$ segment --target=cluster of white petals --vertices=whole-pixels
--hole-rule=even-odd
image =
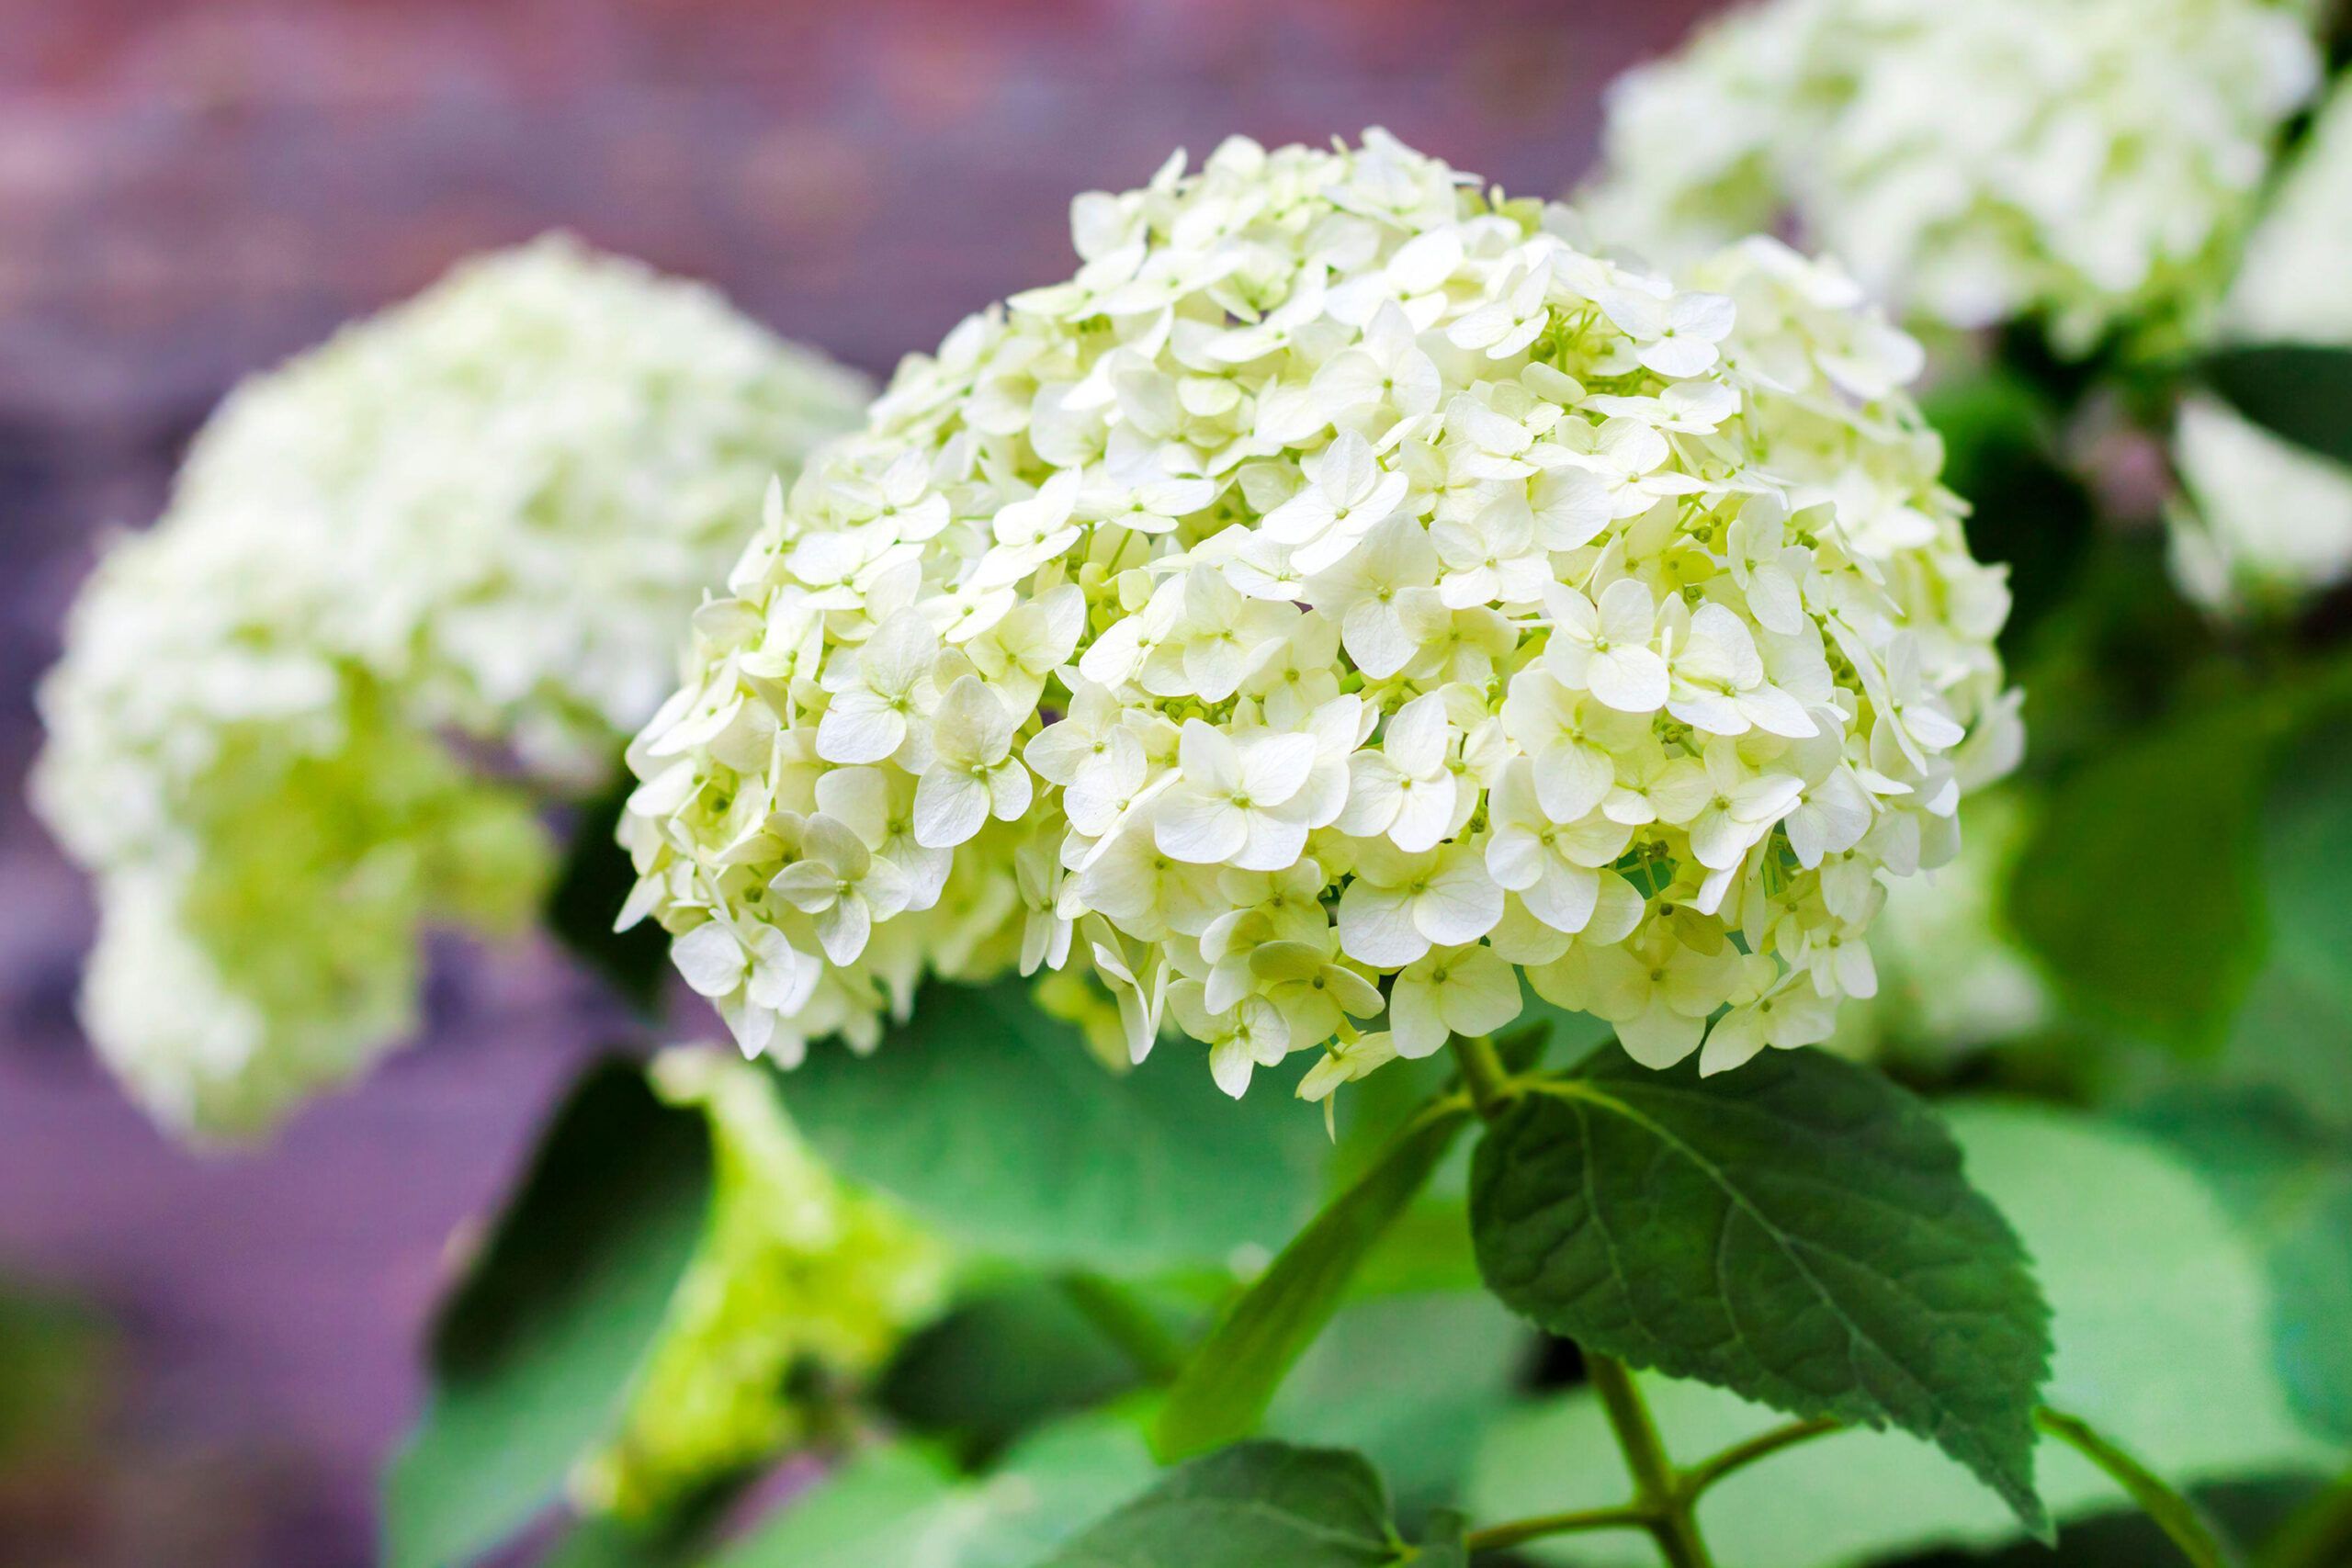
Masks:
[[[2208,394],[2192,394],[2182,403],[2174,455],[2186,496],[2172,511],[2172,559],[2177,578],[2192,597],[2217,610],[2238,611],[2290,606],[2303,595],[2352,579],[2352,469],[2261,430]],[[2352,89],[2334,93],[2248,239],[2240,267],[2219,313],[2219,331],[2225,338],[2257,343],[2297,342],[2352,345]]]
[[[1968,329],[2029,314],[2044,316],[2059,346],[2080,351],[2120,319],[2160,316],[2207,299],[2246,206],[2264,176],[2276,129],[2310,94],[2319,74],[2307,5],[2250,0],[1760,0],[1708,27],[1680,54],[1637,70],[1617,84],[1609,106],[1602,175],[1587,205],[1596,230],[1668,263],[1791,217],[1804,243],[1840,257],[1878,297],[1922,318]]]
[[[1744,243],[1671,282],[1580,249],[1566,209],[1505,198],[1374,130],[1352,152],[1227,142],[1192,176],[1175,158],[1143,189],[1074,203],[1078,275],[965,321],[933,356],[910,358],[859,434],[824,449],[697,619],[693,675],[631,748],[641,784],[623,829],[641,877],[628,914],[656,916],[747,1048],[787,1055],[832,1031],[866,1044],[929,967],[1016,950],[1024,971],[1083,964],[1114,998],[1136,1059],[1172,1021],[1237,1095],[1257,1067],[1322,1048],[1300,1091],[1316,1098],[1384,1063],[1506,1025],[1522,1008],[1521,970],[1543,997],[1608,1019],[1639,1060],[1668,1065],[1700,1048],[1709,1069],[1826,1036],[1838,998],[1874,988],[1865,934],[1890,878],[1950,858],[1962,789],[2012,761],[2020,736],[1993,644],[2009,599],[2002,573],[1971,559],[1934,438],[1900,391],[1918,349],[1860,305],[1853,282],[1766,239]]]
[[[468,265],[420,298],[239,389],[198,436],[162,521],[113,545],[72,614],[63,658],[40,694],[50,740],[33,779],[36,805],[63,843],[97,877],[101,930],[84,998],[96,1046],[164,1121],[217,1134],[257,1129],[307,1091],[346,1076],[409,1026],[422,925],[436,920],[509,925],[530,911],[548,853],[533,809],[540,797],[597,784],[674,678],[676,625],[741,546],[741,519],[783,465],[852,422],[866,390],[852,374],[775,340],[709,292],[555,238]]]

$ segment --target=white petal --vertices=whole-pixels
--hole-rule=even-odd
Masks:
[[[745,953],[725,923],[713,920],[688,932],[673,941],[671,950],[673,964],[697,995],[714,998],[731,994],[742,985],[748,967]]]
[[[917,786],[912,819],[915,840],[928,849],[951,849],[970,840],[988,820],[990,803],[989,786],[969,773],[939,766],[925,771]]]

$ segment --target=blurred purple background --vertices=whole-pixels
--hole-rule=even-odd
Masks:
[[[101,1393],[0,1460],[0,1563],[334,1568],[370,1561],[372,1472],[413,1407],[413,1348],[450,1231],[498,1190],[557,1082],[616,1025],[589,986],[545,951],[444,953],[431,990],[429,1035],[355,1091],[305,1113],[265,1152],[199,1157],[161,1139],[95,1069],[71,1015],[87,901],[21,804],[21,778],[39,740],[28,696],[102,531],[151,519],[187,435],[230,383],[430,280],[456,256],[557,227],[720,285],[754,315],[877,374],[991,298],[1068,272],[1067,199],[1080,189],[1138,184],[1177,145],[1202,155],[1227,133],[1315,141],[1374,124],[1519,192],[1564,188],[1591,156],[1600,87],[1625,64],[1672,44],[1705,0],[1643,6],[1342,0],[1147,0],[1062,5],[680,0],[659,4],[144,3],[141,0],[5,0],[0,27],[0,1281],[85,1302],[104,1323]],[[0,1407],[29,1382],[34,1368],[0,1365]]]

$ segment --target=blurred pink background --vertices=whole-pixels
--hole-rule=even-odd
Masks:
[[[1202,155],[1227,133],[1316,141],[1375,125],[1519,192],[1562,190],[1591,157],[1600,88],[1625,64],[1671,45],[1703,3],[1460,6],[1397,0],[1175,0],[1058,4],[671,0],[665,4],[147,3],[143,0],[5,0],[0,32],[0,1288],[61,1293],[97,1314],[100,1379],[32,1438],[0,1437],[0,1562],[17,1567],[351,1565],[372,1560],[372,1473],[413,1405],[413,1348],[450,1231],[497,1192],[556,1083],[621,1021],[550,953],[448,951],[436,966],[428,1036],[353,1092],[311,1110],[264,1152],[199,1157],[147,1127],[92,1065],[72,1016],[87,900],[21,804],[21,779],[38,741],[28,694],[102,531],[150,520],[186,437],[230,383],[430,280],[457,256],[557,227],[720,285],[755,316],[878,374],[990,299],[1069,271],[1066,203],[1078,190],[1138,184],[1178,145]],[[31,1369],[0,1364],[0,1415],[31,1382]]]

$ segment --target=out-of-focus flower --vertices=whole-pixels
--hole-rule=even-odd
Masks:
[[[165,1122],[215,1135],[257,1131],[306,1093],[352,1074],[411,1024],[421,927],[440,921],[505,930],[534,908],[549,853],[533,814],[539,800],[596,784],[672,678],[680,620],[736,550],[763,488],[853,416],[864,389],[855,377],[741,319],[713,293],[553,238],[465,266],[418,299],[239,389],[198,436],[162,521],[113,545],[71,615],[64,656],[40,695],[50,740],[34,777],[34,801],[62,843],[97,876],[101,925],[83,1010],[96,1047],[142,1100]]]
[[[836,1029],[865,1045],[921,972],[1079,958],[1114,1003],[1125,1050],[1139,1059],[1169,1023],[1201,1042],[1229,1092],[1291,1052],[1332,1048],[1318,1090],[1515,1015],[1520,968],[1544,997],[1608,1018],[1640,1059],[1662,1065],[1697,1051],[1710,1014],[1737,1003],[1766,1021],[1725,1039],[1706,1067],[1826,1035],[1838,996],[1868,991],[1869,968],[1819,958],[1863,937],[1892,878],[1951,858],[1962,791],[2009,764],[2019,736],[1993,640],[2008,609],[2003,575],[1970,558],[1935,441],[1900,390],[1920,357],[1840,274],[1758,238],[1666,278],[1580,250],[1565,209],[1508,200],[1374,130],[1352,152],[1226,142],[1194,175],[1173,159],[1146,188],[1074,203],[1078,275],[964,321],[933,356],[906,361],[861,434],[826,449],[697,619],[693,673],[630,750],[641,784],[623,829],[642,879],[636,898],[707,976],[746,1048],[797,1053]],[[892,807],[852,826],[874,863],[946,854],[945,897],[871,912],[862,953],[822,897],[848,882],[827,788],[850,773]],[[806,1005],[766,1004],[750,955],[782,945],[823,965]],[[1064,987],[1055,1005],[1102,1026],[1101,1004]],[[1357,1043],[1385,1010],[1384,1046]]]
[[[2352,469],[2261,430],[2211,396],[2194,395],[2184,403],[2177,427],[2175,458],[2186,492],[2172,511],[2173,563],[2185,590],[2208,606],[2232,610],[2278,607],[2352,576]],[[2352,346],[2352,90],[2338,89],[2326,106],[2248,241],[2240,270],[2221,310],[2222,337],[2253,342],[2306,342]]]
[[[843,1398],[847,1383],[880,1366],[906,1335],[942,1310],[951,1263],[947,1250],[885,1199],[847,1186],[820,1162],[794,1128],[769,1071],[722,1049],[682,1048],[663,1053],[653,1065],[655,1087],[673,1103],[704,1110],[715,1141],[716,1184],[709,1224],[635,1393],[619,1438],[581,1468],[573,1491],[594,1506],[639,1516],[805,1438],[822,1414],[795,1384],[813,1384],[819,1397]]]
[[[1791,218],[1804,243],[1840,257],[1877,296],[1918,318],[1969,330],[2022,315],[2043,316],[2062,349],[2084,351],[2119,321],[2171,317],[2210,301],[2282,120],[2306,99],[2318,77],[2309,5],[2258,0],[1760,0],[1708,27],[1680,54],[1634,71],[1617,85],[1609,107],[1602,173],[1585,200],[1597,231],[1668,264]]]

